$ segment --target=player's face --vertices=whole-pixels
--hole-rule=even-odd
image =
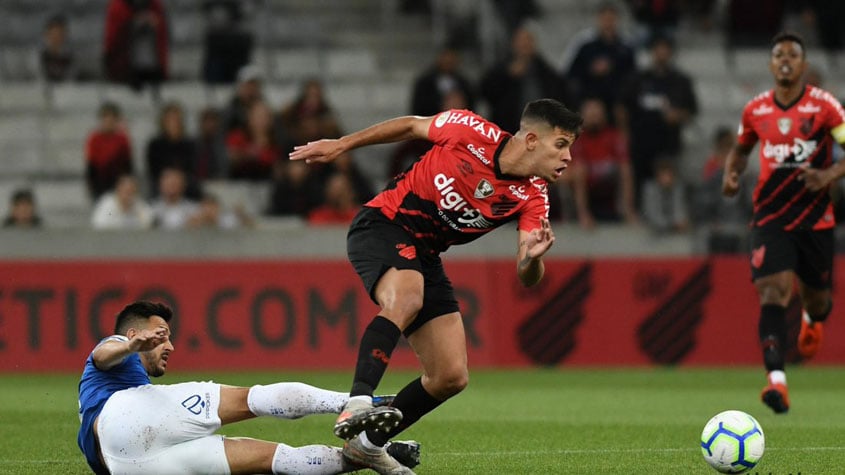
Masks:
[[[168,338],[154,349],[149,351],[139,353],[143,364],[149,375],[153,377],[161,376],[165,373],[170,353],[175,349],[169,338],[170,330],[168,323],[162,318],[158,316],[151,316],[148,321],[148,329],[153,330],[161,328],[165,330]]]
[[[805,67],[805,63],[804,52],[800,44],[792,41],[781,41],[774,46],[771,53],[770,63],[769,67],[774,77],[776,83],[781,86],[789,86],[797,83],[801,80]]]
[[[568,166],[572,158],[570,152],[570,148],[576,138],[576,134],[556,127],[547,131],[538,133],[537,138],[537,145],[534,150],[535,156],[533,174],[540,177],[550,183],[556,182]]]

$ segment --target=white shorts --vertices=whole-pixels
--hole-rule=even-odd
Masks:
[[[98,418],[97,425],[100,446],[105,463],[112,474],[229,474],[230,470],[224,449],[223,436],[213,434],[222,426],[217,412],[220,400],[220,384],[208,382],[189,382],[170,385],[146,385],[116,392],[108,400]]]

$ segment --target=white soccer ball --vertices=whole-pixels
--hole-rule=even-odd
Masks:
[[[744,412],[736,410],[729,410],[720,413],[711,418],[705,426],[701,436],[701,447],[704,458],[713,468],[722,473],[741,473],[751,469],[757,464],[763,455],[765,447],[763,430],[755,418]]]

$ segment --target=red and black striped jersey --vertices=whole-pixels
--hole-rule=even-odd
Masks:
[[[834,141],[841,143],[845,140],[845,112],[838,100],[825,90],[812,86],[806,86],[801,96],[791,104],[781,104],[775,99],[773,89],[763,93],[754,98],[745,106],[738,132],[738,142],[743,145],[752,146],[759,141],[760,172],[753,196],[754,212],[752,222],[753,226],[776,226],[785,230],[829,229],[835,225],[832,205],[828,189],[811,193],[799,178],[802,168],[809,167],[823,169],[832,165]]]
[[[369,207],[379,208],[386,217],[405,228],[415,239],[434,253],[445,251],[450,245],[467,243],[508,222],[516,220],[518,228],[529,231],[540,228],[540,218],[548,218],[548,195],[546,182],[538,177],[527,178],[503,175],[499,166],[499,156],[511,136],[492,123],[469,110],[451,110],[440,113],[433,119],[427,135],[434,145],[412,168],[394,178],[382,192],[365,205]]]

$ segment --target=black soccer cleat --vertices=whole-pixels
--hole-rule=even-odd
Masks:
[[[420,464],[420,449],[421,445],[418,441],[409,440],[407,441],[390,441],[385,446],[386,452],[403,465],[409,468],[413,468]]]

